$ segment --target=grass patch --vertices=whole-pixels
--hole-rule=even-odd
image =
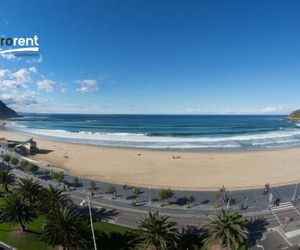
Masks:
[[[20,229],[19,225],[8,223],[0,223],[0,240],[20,250],[40,250],[38,249],[45,250],[51,249],[53,248],[47,246],[41,239],[40,233],[42,228],[43,218],[39,217],[32,222],[28,225],[27,229],[33,232],[26,232],[24,233],[20,231]]]
[[[42,241],[41,237],[42,225],[43,227],[45,216],[39,216],[26,226],[29,232],[21,233],[19,224],[4,223],[0,223],[0,241],[4,242],[9,245],[18,249],[19,250],[50,250],[54,248],[48,246],[47,244]],[[94,229],[98,231],[104,231],[108,233],[116,232],[120,233],[124,233],[130,230],[130,229],[123,226],[116,225],[104,222],[99,221],[94,223]],[[0,206],[4,205],[4,199],[2,196],[0,199]]]

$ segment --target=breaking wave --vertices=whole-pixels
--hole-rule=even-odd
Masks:
[[[284,128],[280,127],[275,131],[228,135],[198,136],[187,137],[181,136],[173,136],[169,134],[160,133],[160,135],[155,136],[150,133],[106,132],[95,132],[82,130],[80,131],[69,131],[61,129],[50,129],[30,128],[24,125],[19,124],[16,122],[11,122],[7,124],[7,129],[17,130],[29,134],[64,141],[105,146],[132,147],[142,148],[161,149],[196,149],[203,150],[207,149],[218,150],[218,149],[223,150],[263,149],[287,147],[300,146],[300,131],[297,127],[291,128]],[[300,123],[295,125],[299,127]]]

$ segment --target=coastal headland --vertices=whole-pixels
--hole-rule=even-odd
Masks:
[[[146,187],[167,188],[187,190],[210,190],[217,189],[223,186],[229,189],[238,189],[261,188],[267,183],[274,186],[300,182],[300,148],[269,151],[243,152],[177,152],[119,148],[98,147],[88,145],[59,142],[36,137],[35,138],[42,152],[30,157],[33,159],[48,162],[50,167],[63,169],[75,175],[100,180],[116,183],[142,186]],[[0,136],[8,139],[15,138],[23,135],[3,129],[0,129]]]

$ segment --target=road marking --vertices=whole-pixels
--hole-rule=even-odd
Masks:
[[[288,232],[286,232],[285,235],[287,238],[290,238],[300,235],[300,229],[298,229]]]
[[[286,203],[281,203],[281,205],[279,206],[274,206],[276,207],[272,206],[270,207],[271,211],[276,211],[289,209],[293,209],[295,208],[291,202],[284,202]]]

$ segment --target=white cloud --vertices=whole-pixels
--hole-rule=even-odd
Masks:
[[[20,93],[15,92],[9,93],[10,94],[4,93],[6,94],[0,94],[0,99],[5,103],[13,108],[19,108],[34,105],[38,104],[39,102],[38,98],[35,92],[29,92],[31,91],[20,94]]]
[[[20,88],[26,88],[28,83],[32,80],[32,74],[37,72],[37,70],[34,66],[29,68],[22,68],[14,72],[11,71],[7,69],[0,69],[0,90],[4,90]]]
[[[16,61],[20,61],[21,59],[22,58],[18,57],[11,53],[4,53],[0,54],[2,58],[9,60]]]
[[[31,81],[31,73],[36,73],[37,71],[38,70],[34,67],[29,67],[31,68],[22,68],[19,70],[11,74],[12,78],[15,78],[16,80],[21,82],[24,83]]]
[[[276,113],[287,112],[285,111],[287,110],[282,107],[274,107],[268,106],[270,107],[265,107],[260,110],[260,113],[266,113],[264,114],[272,113]]]
[[[27,63],[42,63],[43,62],[43,58],[42,55],[39,55],[39,56],[31,58],[26,60]]]
[[[6,69],[0,69],[0,80],[5,77],[8,72],[8,70]]]
[[[44,80],[37,81],[37,85],[38,89],[43,90],[47,92],[53,92],[54,87],[55,83],[53,80],[47,79],[42,79]]]
[[[28,70],[31,72],[36,73],[37,71],[36,67],[30,67]]]
[[[78,92],[83,93],[88,93],[93,92],[97,90],[97,80],[93,79],[85,79],[83,80],[76,80],[75,82],[81,85],[79,86],[81,87],[77,88],[77,90]]]

